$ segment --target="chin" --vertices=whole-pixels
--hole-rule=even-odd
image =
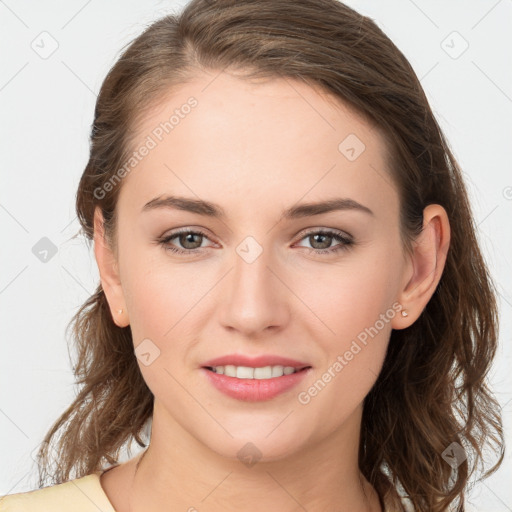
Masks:
[[[205,445],[213,451],[222,456],[228,459],[240,461],[248,467],[252,467],[256,463],[280,461],[296,454],[303,449],[305,440],[300,440],[295,438],[291,438],[288,432],[284,429],[280,436],[276,430],[270,434],[252,426],[246,430],[243,434],[230,431],[234,437],[228,439],[226,435],[223,440],[217,443],[210,437],[205,440]]]

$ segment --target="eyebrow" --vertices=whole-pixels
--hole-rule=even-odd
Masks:
[[[210,202],[198,199],[176,196],[167,195],[157,197],[151,200],[144,205],[142,209],[143,212],[161,208],[171,208],[219,219],[226,219],[227,215],[222,207]],[[290,220],[300,218],[328,213],[334,211],[355,210],[374,215],[373,211],[367,207],[350,198],[335,198],[327,200],[313,203],[304,203],[285,210],[281,213],[280,219]]]

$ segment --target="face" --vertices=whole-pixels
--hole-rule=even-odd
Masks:
[[[401,247],[399,228],[399,198],[385,165],[386,147],[379,133],[344,104],[298,81],[278,79],[253,84],[222,72],[218,77],[203,75],[175,91],[151,111],[138,128],[134,150],[145,144],[149,149],[140,151],[137,164],[123,179],[118,203],[117,250],[121,293],[143,377],[155,397],[155,423],[170,433],[183,432],[219,454],[232,458],[249,441],[269,460],[289,456],[359,424],[362,403],[379,374],[392,328],[399,322],[397,299],[411,269]],[[291,359],[309,368],[289,376],[250,380],[216,374],[204,368],[208,361],[226,356],[273,356]],[[336,209],[304,207],[329,201]],[[165,123],[175,111],[172,127]],[[234,385],[219,389],[227,380]],[[185,200],[197,202],[194,210]],[[268,366],[263,358],[256,367]]]

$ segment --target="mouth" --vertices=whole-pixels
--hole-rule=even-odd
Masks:
[[[269,365],[261,367],[240,366],[230,365],[221,365],[217,366],[204,366],[205,369],[216,374],[239,379],[247,379],[266,380],[276,378],[301,372],[312,367],[310,366],[304,366],[298,367],[278,365]]]
[[[202,366],[201,370],[209,384],[226,396],[241,401],[249,402],[268,401],[296,387],[312,370],[311,366],[294,367],[278,365],[261,367],[249,367],[229,365],[222,366]]]

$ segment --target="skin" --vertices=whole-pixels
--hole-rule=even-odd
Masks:
[[[135,347],[148,337],[161,353],[148,367],[139,361],[141,373],[155,397],[151,442],[134,479],[136,457],[102,474],[101,485],[118,512],[145,510],[252,511],[381,511],[376,493],[358,471],[358,450],[363,400],[373,386],[383,363],[391,329],[405,329],[417,319],[439,283],[449,244],[449,224],[444,208],[431,204],[424,210],[424,229],[409,255],[400,242],[398,193],[385,167],[386,146],[378,131],[340,101],[298,81],[277,79],[256,83],[225,73],[200,75],[184,87],[176,89],[152,109],[138,128],[136,140],[141,141],[193,94],[199,103],[123,180],[118,203],[117,245],[113,250],[105,241],[99,208],[95,216],[95,253],[103,286],[116,325],[131,327]],[[283,355],[306,362],[314,368],[299,386],[266,402],[245,402],[225,396],[208,383],[199,369],[206,360],[230,353]],[[308,404],[298,402],[298,393],[308,389],[349,347],[358,334],[374,324],[397,302],[408,312],[407,318],[396,313]],[[227,212],[224,220],[169,208],[141,212],[147,202],[166,193],[215,202]],[[373,215],[357,210],[336,211],[292,220],[280,220],[281,211],[299,203],[319,201],[339,197],[351,198],[372,210]],[[192,257],[172,254],[155,240],[182,226],[200,229],[207,237],[175,238],[168,244],[185,250],[194,243],[202,252]],[[341,242],[309,236],[308,231],[337,230],[352,236],[355,244],[333,254],[314,254],[313,249],[338,247]],[[358,158],[350,162],[337,147],[350,134],[355,134],[366,146]],[[250,265],[235,251],[248,235],[264,250]],[[238,451],[249,441],[262,453],[257,463],[249,468],[237,458]]]

